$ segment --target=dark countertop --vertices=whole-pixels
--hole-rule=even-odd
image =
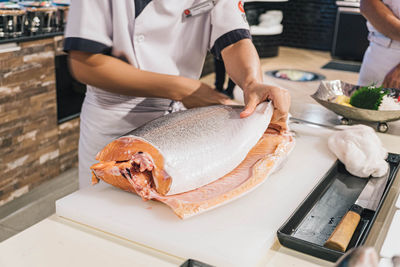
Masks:
[[[32,41],[36,40],[49,38],[57,36],[61,36],[65,33],[61,32],[51,32],[53,33],[48,33],[40,34],[29,36],[24,36],[13,38],[0,38],[0,44],[11,43],[15,42],[18,43],[23,42]]]

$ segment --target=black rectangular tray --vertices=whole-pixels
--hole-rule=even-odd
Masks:
[[[323,245],[347,211],[356,200],[369,179],[355,177],[348,172],[340,161],[336,161],[332,168],[329,170],[318,184],[277,232],[279,242],[284,246],[319,258],[334,262],[345,253],[324,247]],[[380,202],[376,211],[364,210],[361,216],[361,220],[349,244],[347,250],[364,244],[371,229],[395,178],[399,168],[400,160],[400,155],[389,153],[387,161],[390,167],[389,179]]]

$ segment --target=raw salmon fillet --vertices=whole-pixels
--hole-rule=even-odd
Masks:
[[[112,142],[99,152],[96,158],[99,162],[91,167],[93,174],[92,180],[93,184],[98,183],[99,179],[126,191],[138,194],[145,200],[155,199],[162,202],[169,206],[180,218],[186,218],[216,207],[242,196],[262,183],[286,158],[294,146],[294,138],[286,132],[286,121],[271,121],[273,108],[271,104],[266,103],[259,106],[257,111],[251,119],[240,119],[239,114],[242,108],[236,107],[217,106],[197,109],[168,115],[151,122]],[[177,139],[171,140],[178,131]]]

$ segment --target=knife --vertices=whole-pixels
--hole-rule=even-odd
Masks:
[[[360,194],[358,198],[355,203],[351,207],[346,214],[342,219],[324,245],[326,247],[335,250],[342,251],[342,252],[346,251],[348,245],[361,219],[361,214],[365,208],[373,211],[377,211],[376,210],[382,197],[383,193],[388,181],[390,170],[383,176],[378,178],[370,178],[368,182]]]
[[[333,130],[342,130],[334,126],[318,123],[305,120],[297,118],[291,117],[289,119],[292,123],[303,124],[307,124],[321,127]]]

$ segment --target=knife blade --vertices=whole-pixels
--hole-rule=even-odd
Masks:
[[[339,129],[334,126],[318,123],[305,120],[293,117],[290,117],[289,119],[292,123],[303,124],[307,124],[321,127],[337,131],[342,129]]]
[[[327,240],[324,245],[325,247],[344,252],[346,250],[349,243],[361,219],[361,215],[364,209],[368,209],[374,211],[376,211],[381,199],[383,194],[389,178],[390,170],[383,176],[378,178],[370,178],[368,182],[358,197],[355,203],[351,207],[345,215]]]

